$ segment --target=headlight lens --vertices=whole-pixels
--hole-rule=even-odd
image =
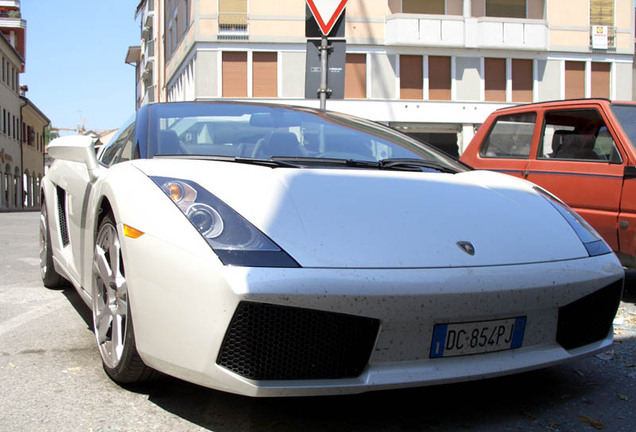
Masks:
[[[213,239],[218,237],[223,233],[224,225],[222,218],[216,210],[208,205],[200,203],[195,203],[188,207],[185,214],[206,239]]]
[[[575,232],[585,247],[590,257],[607,254],[612,252],[608,245],[588,223],[565,203],[547,191],[537,186],[533,188],[550,203],[565,219]]]
[[[161,177],[150,177],[178,207],[209,244],[225,265],[247,266],[254,267],[299,267],[298,263],[263,233],[221,200],[194,182],[186,180]]]

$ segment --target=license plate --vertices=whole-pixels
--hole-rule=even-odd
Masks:
[[[506,319],[489,321],[445,324],[435,324],[433,332],[433,337],[430,352],[430,358],[437,358],[476,354],[499,351],[517,348],[522,345],[526,322],[526,316]]]

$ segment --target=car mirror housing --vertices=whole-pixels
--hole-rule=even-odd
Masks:
[[[97,178],[97,172],[100,167],[96,155],[94,144],[94,138],[83,135],[76,135],[57,138],[50,142],[47,148],[47,152],[51,158],[69,161],[83,163],[87,168],[92,181]]]

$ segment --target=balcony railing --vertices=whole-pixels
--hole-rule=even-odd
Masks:
[[[11,11],[4,10],[0,10],[0,18],[21,18],[21,14],[20,11],[16,10],[9,10]]]
[[[248,30],[249,18],[247,13],[219,13],[218,18],[218,38],[225,40],[244,40],[248,38]]]

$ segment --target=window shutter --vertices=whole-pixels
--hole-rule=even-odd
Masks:
[[[451,100],[451,61],[450,57],[436,56],[429,56],[428,60],[429,90],[429,100]]]
[[[606,98],[610,98],[610,72],[611,64],[603,62],[592,62],[591,73],[591,97]]]
[[[366,99],[366,54],[346,54],[345,79],[345,99]]]
[[[485,101],[506,101],[506,60],[499,58],[485,58]]]
[[[253,90],[252,88],[253,97],[274,98],[278,96],[277,91],[277,52],[255,52],[253,55],[253,72],[252,76]]]
[[[565,98],[570,99],[585,98],[585,62],[569,61],[565,61]]]
[[[423,57],[416,55],[400,55],[400,99],[419,100],[423,100]]]
[[[614,26],[614,0],[590,0],[590,25],[595,25]]]
[[[223,52],[222,57],[222,78],[223,82],[222,89],[222,97],[247,97],[247,52]]]
[[[532,102],[533,94],[533,64],[532,60],[512,59],[512,102]]]

